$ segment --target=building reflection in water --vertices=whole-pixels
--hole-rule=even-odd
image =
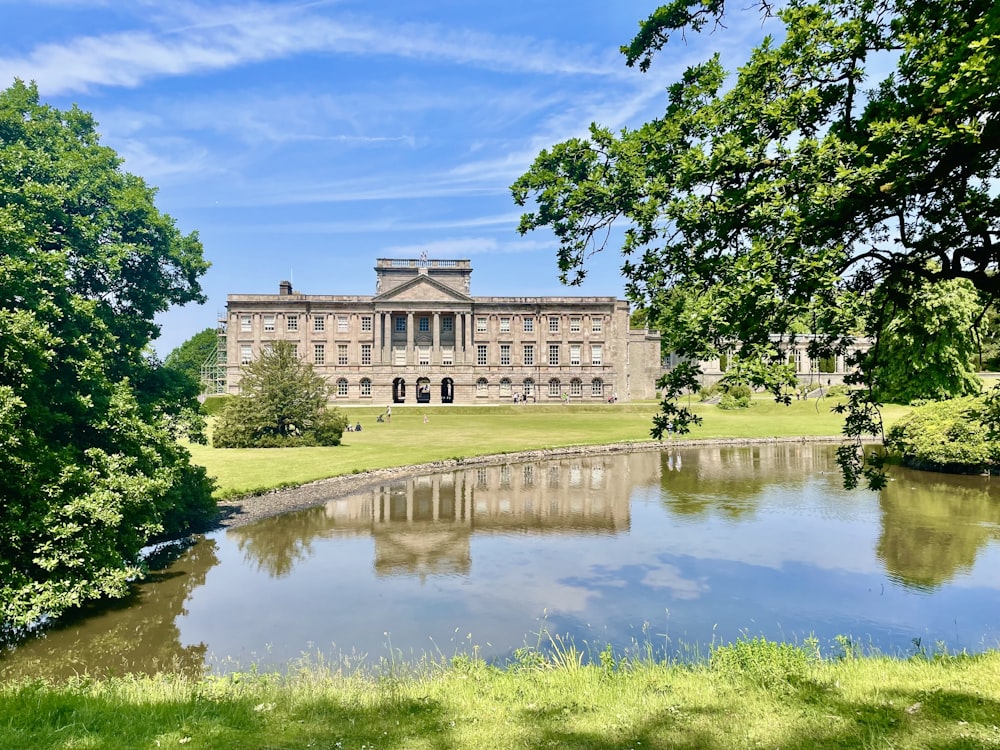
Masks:
[[[543,462],[490,465],[389,482],[362,493],[327,502],[323,507],[327,528],[342,533],[371,534],[375,542],[375,570],[378,575],[465,575],[471,567],[470,537],[474,534],[616,534],[629,530],[629,504],[635,476],[650,484],[658,481],[660,453],[653,451],[613,456],[583,456]],[[252,533],[252,527],[233,530],[235,534]]]

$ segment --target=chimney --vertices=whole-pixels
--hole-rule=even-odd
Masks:
[[[279,296],[288,296],[292,294],[292,285],[290,281],[284,280],[279,283]]]

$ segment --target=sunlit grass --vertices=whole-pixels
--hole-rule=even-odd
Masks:
[[[654,750],[672,748],[744,749],[749,748],[892,748],[899,750],[996,747],[1000,742],[1000,653],[903,659],[874,657],[821,660],[787,645],[755,641],[718,648],[711,659],[687,664],[608,658],[582,665],[566,654],[539,659],[532,653],[502,668],[468,657],[424,665],[423,671],[406,674],[361,675],[307,665],[284,676],[245,673],[199,681],[170,675],[75,681],[58,685],[23,683],[0,685],[0,749],[101,748],[108,750],[173,747],[242,750],[250,748],[412,749],[555,748]]]
[[[560,447],[649,441],[651,424],[658,404],[650,403],[583,406],[543,405],[480,407],[448,407],[396,406],[390,423],[378,423],[375,416],[383,409],[361,407],[344,409],[352,422],[361,421],[362,432],[345,432],[342,446],[283,449],[215,449],[205,446],[190,445],[195,461],[205,466],[218,483],[217,496],[223,498],[294,485],[345,474],[452,459]],[[728,411],[692,400],[691,408],[704,417],[703,425],[685,436],[674,436],[674,442],[702,439],[834,436],[840,433],[843,418],[831,411],[832,400],[795,401],[788,407],[764,398],[755,400],[753,408]],[[905,411],[903,407],[886,407],[886,421],[895,420]]]

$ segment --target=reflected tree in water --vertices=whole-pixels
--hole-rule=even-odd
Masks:
[[[1000,493],[990,491],[988,481],[978,477],[951,477],[948,481],[928,483],[928,472],[900,471],[880,494],[879,504],[882,514],[882,529],[876,553],[891,576],[907,587],[931,591],[972,568],[979,553],[991,540],[1000,539]],[[915,474],[918,481],[906,481]]]
[[[42,637],[25,642],[17,647],[16,674],[0,660],[0,678],[14,678],[24,676],[59,679],[85,673],[95,677],[136,673],[151,674],[170,671],[197,677],[205,672],[206,644],[182,645],[177,620],[186,614],[185,604],[194,590],[204,585],[208,572],[219,563],[216,543],[206,538],[191,546],[176,546],[172,555],[168,553],[151,563],[152,570],[145,580],[134,585],[130,597],[101,606],[96,604],[76,611],[62,620]]]
[[[308,558],[312,553],[311,544],[315,539],[329,535],[333,523],[326,515],[324,507],[320,506],[267,519],[265,523],[258,523],[229,530],[227,534],[236,540],[246,560],[256,563],[259,569],[267,571],[274,579],[288,576],[296,564]]]

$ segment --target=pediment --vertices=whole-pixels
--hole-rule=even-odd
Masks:
[[[408,281],[375,297],[374,302],[416,302],[420,303],[439,302],[456,302],[467,303],[471,302],[471,298],[431,278],[423,276]]]

